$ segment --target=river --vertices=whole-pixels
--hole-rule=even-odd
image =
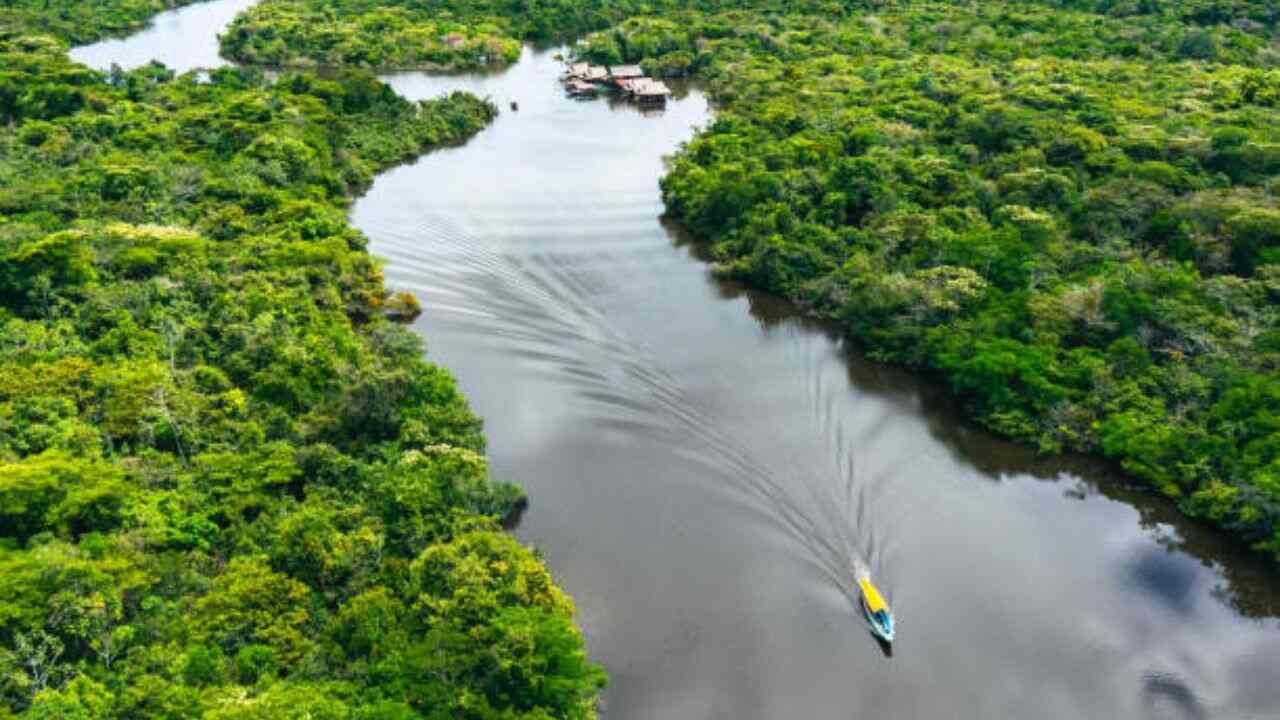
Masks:
[[[462,88],[494,99],[504,111],[492,126],[463,146],[441,150],[380,175],[350,215],[386,263],[388,285],[418,293],[427,311],[417,323],[433,359],[450,368],[485,421],[494,476],[523,484],[532,500],[515,533],[544,552],[557,578],[575,599],[591,653],[611,674],[602,709],[605,718],[1280,718],[1280,580],[1272,569],[1220,534],[1182,518],[1165,500],[1129,489],[1103,465],[1081,459],[1046,459],[967,425],[937,387],[852,355],[829,329],[797,317],[785,303],[712,278],[695,247],[662,222],[657,182],[667,156],[711,117],[706,98],[695,89],[681,91],[664,112],[643,113],[626,104],[566,100],[555,80],[560,67],[550,52],[526,49],[520,62],[501,72],[466,75],[393,74],[385,79],[410,99]],[[99,66],[136,64],[152,57],[182,69],[205,65],[217,26],[184,21],[188,14],[245,6],[245,0],[219,0],[165,15],[135,38],[80,49],[76,56]],[[887,653],[868,635],[849,585],[852,568],[866,566],[887,592],[899,620],[898,643]]]

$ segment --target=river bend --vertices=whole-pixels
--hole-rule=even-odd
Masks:
[[[1221,536],[1181,517],[1164,500],[1129,490],[1103,466],[1078,459],[1044,459],[965,424],[938,390],[901,372],[862,361],[823,326],[798,318],[784,302],[714,279],[694,248],[663,222],[657,183],[667,156],[711,117],[706,97],[683,89],[664,112],[642,114],[630,105],[564,99],[552,52],[527,49],[519,63],[501,72],[465,75],[394,74],[385,79],[415,100],[462,88],[493,99],[504,110],[493,125],[464,146],[441,150],[382,174],[350,214],[386,264],[388,284],[417,293],[427,310],[418,323],[434,360],[450,367],[486,424],[493,474],[526,486],[532,501],[515,532],[544,551],[559,581],[575,597],[591,653],[611,674],[602,714],[608,718],[1278,718],[1280,708],[1280,584],[1274,571]],[[78,48],[72,56],[99,67],[136,65],[157,58],[180,71],[217,64],[215,32],[254,0],[216,0],[163,15],[134,37]],[[901,626],[895,652],[886,655],[864,629],[849,583],[853,569],[867,565],[889,594]]]

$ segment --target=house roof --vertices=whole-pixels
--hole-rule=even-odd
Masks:
[[[635,78],[644,76],[643,70],[637,65],[623,65],[619,66],[611,66],[609,70],[611,77],[616,79],[627,78]]]
[[[671,91],[664,83],[647,78],[638,78],[630,81],[630,91],[637,95],[648,96],[670,95]]]

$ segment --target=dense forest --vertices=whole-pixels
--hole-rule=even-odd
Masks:
[[[177,77],[159,65],[104,75],[68,61],[67,45],[138,27],[172,0],[0,0],[0,543],[0,720],[7,718],[591,718],[604,672],[587,660],[571,606],[538,557],[501,531],[499,523],[524,500],[517,487],[488,478],[480,421],[412,333],[388,319],[417,311],[412,296],[391,294],[344,210],[380,169],[482,130],[497,109],[469,94],[410,104],[363,70],[266,77],[248,68]],[[1050,452],[1083,451],[1107,456],[1182,506],[1280,559],[1280,56],[1274,4],[1257,0],[1096,0],[963,2],[722,0],[551,0],[534,5],[483,0],[263,0],[222,38],[229,56],[263,65],[464,66],[513,60],[522,41],[578,39],[577,54],[601,62],[641,62],[654,74],[699,76],[717,101],[716,120],[676,154],[661,187],[670,213],[710,245],[718,272],[784,295],[839,326],[871,356],[936,374],[986,426]]]
[[[82,43],[138,29],[146,25],[154,15],[162,11],[190,4],[198,0],[114,0],[94,2],[77,0],[0,0],[0,32],[47,33],[74,43]]]
[[[1072,450],[1103,454],[1179,503],[1185,511],[1230,529],[1259,549],[1280,559],[1280,207],[1280,71],[1270,6],[1177,4],[1104,16],[1022,3],[903,3],[845,17],[693,13],[633,19],[584,40],[581,54],[603,62],[642,61],[653,73],[696,74],[706,79],[719,106],[716,121],[678,153],[662,186],[670,213],[711,244],[718,271],[785,295],[840,326],[872,356],[939,374],[987,427],[1052,452]]]
[[[1280,296],[1280,55],[1274,3],[1251,0],[1005,2],[780,2],[760,0],[505,3],[494,0],[392,0],[376,4],[412,23],[452,21],[524,41],[583,37],[576,53],[601,63],[640,62],[654,75],[696,75],[707,82],[718,108],[716,121],[678,153],[662,186],[669,212],[713,248],[717,271],[786,296],[839,325],[871,356],[936,373],[986,426],[1050,452],[1082,451],[1114,458],[1132,475],[1176,500],[1185,511],[1230,529],[1262,551],[1280,559],[1280,333],[1275,305]],[[265,0],[263,14],[278,17],[323,11],[350,23],[371,9],[368,1]],[[324,61],[309,43],[265,23],[253,34]],[[393,42],[368,32],[345,40],[353,47]]]
[[[105,75],[68,61],[65,41],[109,33],[142,14],[129,2],[92,4],[104,22],[68,33],[45,21],[42,0],[8,3],[0,39],[0,596],[0,718],[79,720],[106,718],[285,718],[391,720],[422,718],[591,718],[604,674],[586,659],[571,600],[558,589],[540,559],[501,530],[499,522],[524,500],[517,487],[489,479],[480,425],[446,371],[424,360],[420,340],[386,316],[413,314],[413,297],[389,294],[363,237],[347,224],[345,207],[379,170],[441,144],[459,142],[486,126],[497,110],[465,93],[415,105],[366,73],[286,74],[271,82],[255,71],[226,69],[177,77],[159,65]]]
[[[632,0],[547,0],[534,4],[487,0],[264,0],[235,20],[223,38],[223,54],[240,61],[268,65],[356,65],[368,67],[469,67],[513,61],[518,55],[520,41],[572,41],[636,17],[647,23],[685,19],[699,26],[712,15],[741,10],[748,14],[718,19],[751,24],[762,19],[831,21],[872,18],[884,12],[912,26],[912,53],[965,54],[953,42],[962,28],[993,37],[968,39],[969,49],[987,53],[991,40],[1016,38],[1039,49],[1037,55],[1209,60],[1269,66],[1280,58],[1280,50],[1270,45],[1271,30],[1280,11],[1275,4],[1253,0],[1199,0],[1185,2],[1087,0],[1055,2],[930,3],[907,0]],[[683,60],[686,49],[647,47],[634,26],[613,37],[635,36],[626,49],[632,60],[679,52],[667,61]],[[690,45],[719,38],[684,30],[677,44]],[[620,61],[622,57],[597,45],[588,56],[600,61]],[[828,46],[832,52],[844,53],[845,45]],[[640,33],[654,40],[661,34]]]
[[[276,66],[350,66],[384,68],[461,68],[511,62],[519,57],[521,44],[491,20],[472,23],[455,20],[418,5],[359,0],[339,2],[328,0],[271,0],[255,6],[237,17],[222,37],[222,53],[240,62]]]
[[[692,6],[683,0],[621,0],[581,2],[574,0],[549,0],[533,5],[485,0],[264,0],[236,18],[222,37],[222,54],[239,62],[275,66],[356,66],[385,69],[402,68],[470,68],[511,62],[518,58],[522,41],[567,42],[641,14],[678,12]],[[834,12],[842,9],[812,0],[755,2],[751,0],[706,0],[698,5],[704,10],[754,9],[775,12]]]

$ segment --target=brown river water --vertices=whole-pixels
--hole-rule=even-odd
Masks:
[[[388,284],[417,293],[427,310],[417,324],[433,359],[451,369],[485,422],[494,476],[523,484],[532,500],[514,532],[544,552],[558,580],[575,597],[591,654],[611,675],[601,708],[605,718],[1100,718],[1280,718],[1280,574],[1222,535],[1183,518],[1164,500],[1132,489],[1099,462],[1038,456],[966,424],[940,389],[903,372],[863,361],[824,326],[799,318],[786,303],[713,278],[694,245],[663,223],[658,187],[664,159],[711,118],[707,99],[696,89],[682,90],[663,112],[642,113],[628,104],[566,100],[556,80],[560,67],[550,51],[526,50],[520,62],[500,72],[461,75],[393,74],[385,79],[415,100],[462,88],[493,99],[503,111],[494,124],[463,146],[440,150],[380,175],[350,215],[386,263]],[[133,65],[155,58],[180,69],[209,66],[216,57],[216,31],[251,0],[219,0],[167,14],[133,38],[76,49],[75,58],[96,66]],[[851,585],[854,570],[866,567],[886,592],[898,619],[898,640],[888,653],[866,631]]]

